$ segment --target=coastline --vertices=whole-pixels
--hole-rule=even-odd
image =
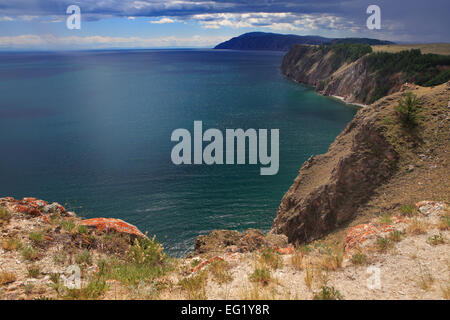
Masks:
[[[364,108],[368,107],[368,105],[354,102],[347,101],[344,97],[335,95],[331,95],[327,97],[329,97],[333,98],[342,102],[348,105],[355,106],[360,108]]]

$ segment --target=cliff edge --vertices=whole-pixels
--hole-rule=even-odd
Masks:
[[[293,184],[283,198],[272,227],[272,233],[286,235],[291,243],[307,243],[320,238],[345,225],[357,217],[370,213],[374,215],[391,210],[392,213],[402,205],[408,205],[426,198],[448,201],[449,179],[448,161],[449,157],[449,120],[450,82],[430,89],[413,85],[403,85],[399,92],[384,98],[358,112],[354,119],[336,139],[326,154],[313,157],[304,164]],[[408,128],[403,125],[395,108],[407,92],[413,92],[417,97],[421,107],[420,120],[416,127]]]
[[[325,95],[332,95],[342,97],[347,102],[351,103],[370,104],[383,97],[399,91],[406,82],[428,87],[441,84],[450,80],[450,56],[431,54],[423,54],[418,49],[393,53],[385,52],[373,52],[372,46],[365,44],[358,44],[342,43],[340,44],[316,46],[308,45],[299,45],[293,46],[283,59],[281,67],[282,73],[287,77],[297,82],[307,84],[316,88],[316,90]]]

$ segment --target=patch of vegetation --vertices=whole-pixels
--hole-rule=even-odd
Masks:
[[[93,264],[92,263],[92,261],[90,253],[88,250],[83,250],[75,256],[75,262],[80,265],[84,264],[89,265]]]
[[[420,266],[421,269],[418,281],[418,285],[424,290],[426,291],[430,290],[435,281],[435,279],[427,268],[422,268],[422,266]]]
[[[301,271],[305,268],[304,267],[303,263],[304,257],[303,253],[299,250],[295,250],[297,251],[291,256],[291,264],[294,268],[295,269]]]
[[[188,299],[193,300],[204,300],[208,297],[206,295],[207,273],[203,271],[197,274],[183,279],[178,283],[179,287],[187,293]]]
[[[107,291],[109,287],[105,280],[101,279],[95,279],[86,284],[88,285],[79,289],[67,289],[62,297],[62,298],[66,299],[75,300],[87,300],[96,299],[100,297]]]
[[[323,286],[319,292],[315,294],[313,299],[316,300],[342,300],[344,299],[341,293],[333,287]]]
[[[39,232],[32,232],[29,234],[29,238],[34,244],[38,244],[43,242],[44,241],[44,237],[43,233],[38,231]]]
[[[367,54],[372,53],[372,47],[366,44],[350,43],[338,43],[340,44],[323,45],[318,48],[323,54],[327,54],[328,52],[333,51],[334,55],[333,56],[332,67],[333,71],[337,70],[343,63],[350,63],[357,60],[363,56]]]
[[[435,235],[428,238],[427,241],[429,244],[434,245],[444,244],[445,242],[445,240],[442,234],[438,234],[440,235]]]
[[[283,263],[282,259],[279,253],[274,250],[275,249],[269,248],[267,248],[262,251],[260,255],[260,262],[268,266],[272,269],[275,270],[282,267]]]
[[[351,258],[351,262],[355,265],[363,265],[367,264],[368,259],[366,255],[361,252],[356,252],[358,253],[353,254]]]
[[[56,252],[53,257],[53,261],[57,264],[60,265],[64,265],[67,261],[67,255],[65,251],[63,250],[59,250],[61,251]]]
[[[389,233],[389,239],[394,242],[400,242],[403,238],[404,233],[396,229]]]
[[[210,270],[213,277],[219,284],[231,282],[233,278],[231,272],[229,271],[230,267],[228,263],[226,261],[220,260],[215,260],[210,264],[209,269]]]
[[[249,277],[250,282],[257,282],[264,286],[269,284],[268,283],[270,282],[271,278],[271,272],[267,267],[263,266],[256,266],[253,272]]]
[[[136,239],[134,243],[130,248],[126,258],[122,261],[117,259],[113,260],[102,259],[98,264],[99,268],[98,274],[108,279],[115,279],[127,285],[136,285],[141,281],[149,281],[170,271],[173,267],[172,261],[166,256],[161,245],[154,239],[142,238],[140,239]]]
[[[376,74],[376,89],[372,98],[368,103],[372,103],[380,98],[386,96],[391,88],[396,84],[393,75],[401,74],[403,82],[408,82],[417,84],[421,86],[432,86],[441,84],[450,80],[450,72],[445,67],[450,65],[450,56],[431,54],[423,54],[417,49],[406,51],[402,51],[397,53],[377,52],[371,54],[366,57],[370,72]]]
[[[8,209],[1,207],[0,208],[0,225],[9,223],[10,220],[12,216]]]
[[[13,282],[16,281],[16,277],[14,273],[2,271],[0,273],[0,286],[2,286]]]
[[[28,276],[32,278],[38,278],[40,274],[40,270],[38,266],[34,265],[27,267]]]
[[[32,261],[37,259],[39,255],[38,251],[33,247],[31,246],[26,246],[26,247],[22,249],[22,255],[25,260]]]
[[[417,211],[416,207],[413,205],[401,205],[399,209],[401,215],[405,216],[410,217],[417,215],[418,212]]]
[[[311,289],[313,283],[314,277],[314,272],[312,264],[307,264],[305,268],[305,278],[304,278],[306,286]]]
[[[378,237],[376,241],[376,245],[378,249],[378,250],[383,252],[389,249],[392,245],[392,241],[387,237]]]
[[[395,111],[397,112],[398,116],[402,123],[405,127],[410,128],[417,126],[418,121],[421,117],[420,114],[422,110],[421,105],[416,95],[411,92],[407,92],[405,97],[399,101],[398,105],[394,107]]]
[[[198,266],[201,262],[201,260],[197,258],[198,259],[193,259],[191,262],[191,267],[194,268]]]
[[[66,231],[70,232],[74,230],[76,226],[75,222],[71,220],[67,219],[60,221],[60,226]]]
[[[450,230],[450,216],[443,216],[445,217],[441,217],[440,221],[438,226],[440,230],[444,231],[446,230]]]
[[[427,224],[424,222],[416,218],[412,220],[408,226],[407,230],[409,234],[418,235],[425,234],[427,231]]]
[[[384,214],[380,216],[379,221],[382,224],[391,224],[392,222],[391,216],[388,214]]]
[[[1,245],[2,249],[6,250],[7,251],[11,251],[18,250],[22,248],[22,244],[20,240],[16,238],[7,238],[9,239],[4,239],[2,240]]]
[[[87,230],[87,226],[83,225],[79,225],[77,231],[78,229],[78,233],[83,234],[87,234],[88,228]]]

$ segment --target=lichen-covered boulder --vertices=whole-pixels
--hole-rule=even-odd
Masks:
[[[120,219],[108,218],[92,218],[94,219],[82,220],[81,224],[86,226],[95,228],[100,231],[109,231],[113,230],[119,233],[121,233],[139,237],[146,237],[137,227],[126,222]]]

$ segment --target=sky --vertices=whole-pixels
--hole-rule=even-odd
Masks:
[[[329,0],[77,0],[0,0],[0,50],[57,50],[119,48],[146,48],[193,47],[208,48],[235,36],[248,32],[257,31],[304,35],[318,35],[328,37],[367,37],[400,42],[422,43],[429,42],[450,42],[450,0],[381,0],[358,0],[333,1]],[[369,30],[366,25],[366,21],[369,16],[366,11],[369,5],[378,5],[381,10],[381,30]],[[81,29],[68,29],[66,22],[69,16],[66,11],[70,5],[77,5],[81,12]]]

